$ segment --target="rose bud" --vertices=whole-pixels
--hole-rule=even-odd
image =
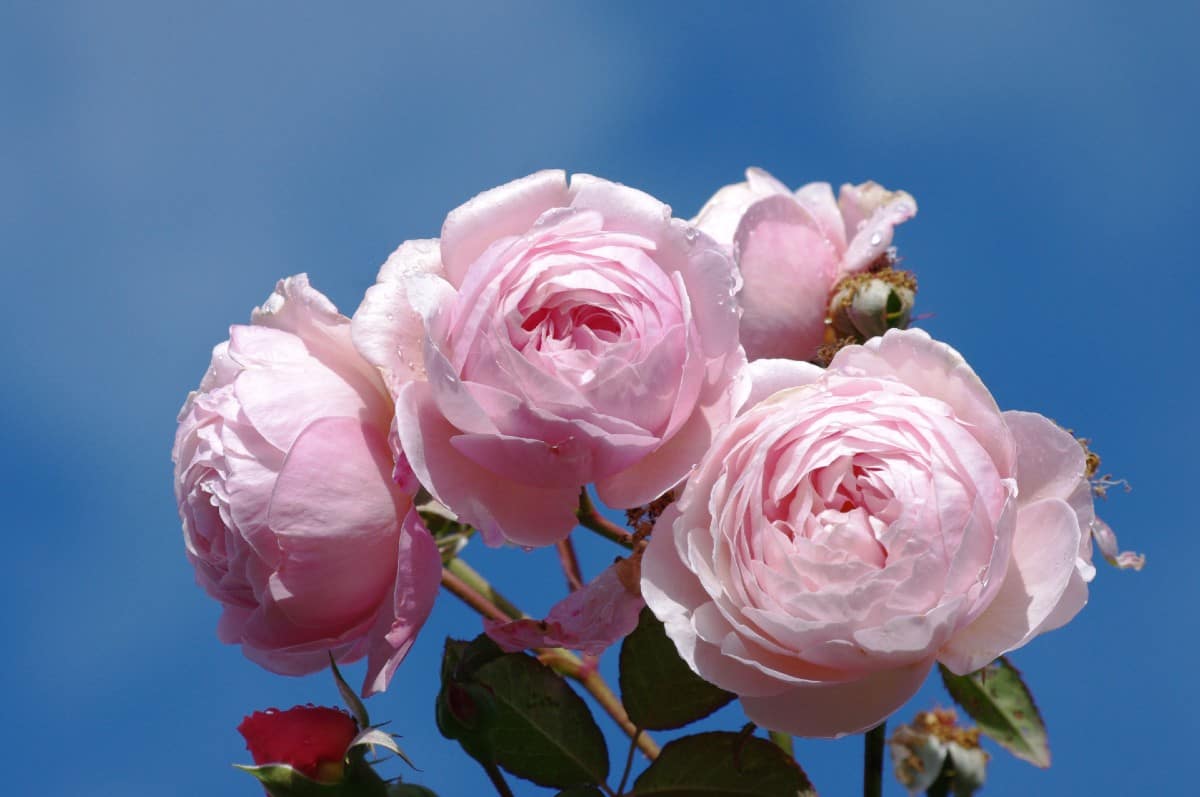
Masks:
[[[837,201],[828,183],[810,183],[794,192],[763,170],[754,168],[746,170],[747,181],[721,188],[703,207],[693,223],[734,252],[744,285],[738,297],[744,311],[740,322],[742,342],[749,359],[770,358],[813,359],[824,340],[829,295],[840,278],[888,263],[894,227],[913,217],[918,209],[914,198],[902,191],[888,191],[874,182],[842,186]]]
[[[412,508],[412,493],[393,482],[394,461],[387,439],[394,407],[379,374],[354,350],[349,321],[301,275],[282,280],[269,300],[252,314],[252,324],[231,326],[229,340],[216,346],[210,368],[181,411],[173,452],[175,488],[188,560],[194,565],[197,582],[224,607],[217,634],[224,643],[240,644],[247,657],[275,673],[301,675],[327,667],[330,653],[341,662],[369,658],[363,694],[381,691],[415,639],[438,593],[441,565],[435,543]]]
[[[488,544],[548,545],[565,537],[575,525],[581,485],[595,482],[598,495],[608,506],[626,508],[647,503],[679,482],[707,448],[715,430],[732,416],[745,358],[738,341],[737,274],[727,253],[706,235],[671,215],[670,208],[645,193],[591,176],[544,171],[483,193],[448,214],[440,241],[408,241],[388,259],[354,317],[354,340],[365,358],[380,368],[396,401],[396,428],[412,471],[432,495],[481,532]]]
[[[689,666],[709,682],[738,694],[749,718],[760,726],[794,735],[832,737],[870,729],[905,703],[939,661],[955,674],[967,674],[1070,620],[1087,602],[1093,535],[1108,533],[1095,516],[1083,449],[1069,433],[1035,412],[1003,412],[959,353],[920,330],[892,330],[865,343],[840,349],[827,369],[788,360],[760,360],[749,366],[753,387],[746,408],[721,432],[689,478],[680,498],[661,516],[642,560],[642,594]]]
[[[851,338],[857,342],[864,342],[893,328],[907,328],[915,299],[916,281],[911,273],[889,269],[876,272],[853,275],[839,282],[829,303],[829,316],[832,333],[837,340]]]
[[[353,717],[340,709],[308,705],[296,707],[283,711],[274,708],[255,712],[244,719],[238,728],[246,743],[256,765],[279,764],[287,765],[311,779],[327,783],[339,782],[343,777],[348,749],[358,733],[358,727]]]

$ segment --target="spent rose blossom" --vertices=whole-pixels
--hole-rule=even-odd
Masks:
[[[1092,568],[1090,536],[1105,530],[1095,518],[1083,449],[1068,433],[1038,414],[1002,411],[959,353],[918,330],[890,330],[882,337],[839,351],[827,370],[792,361],[760,360],[750,365],[753,386],[747,408],[721,433],[688,482],[680,499],[659,521],[643,561],[643,595],[688,664],[706,680],[738,694],[749,718],[765,727],[798,735],[830,737],[869,729],[907,701],[937,661],[963,675],[1069,620],[1085,605]]]
[[[894,227],[913,217],[918,209],[915,200],[904,191],[891,192],[872,182],[842,186],[836,201],[829,183],[810,183],[793,192],[762,169],[747,169],[747,181],[722,187],[703,207],[693,223],[721,243],[734,249],[744,284],[738,298],[744,310],[741,322],[741,338],[749,359],[769,358],[812,359],[823,341],[830,293],[842,277],[863,271],[883,257],[892,241]]]
[[[599,655],[611,645],[631,633],[637,626],[640,612],[645,605],[639,587],[641,552],[627,558],[620,558],[587,584],[571,593],[551,609],[544,620],[525,618],[507,622],[484,620],[486,634],[507,652],[543,647],[567,647],[591,655]]]
[[[308,705],[294,707],[284,711],[272,708],[265,711],[257,711],[243,719],[237,730],[243,737],[256,765],[286,764],[310,778],[322,782],[335,782],[341,779],[348,748],[358,733],[357,723],[348,713],[336,708]]]
[[[229,340],[215,347],[210,368],[181,410],[172,456],[175,466],[175,488],[188,559],[194,565],[197,582],[224,606],[217,633],[225,643],[240,644],[247,657],[274,672],[296,676],[327,667],[330,653],[343,662],[368,656],[364,695],[383,690],[428,615],[439,587],[441,564],[437,548],[412,505],[411,494],[393,483],[388,433],[394,407],[377,371],[360,357],[351,342],[350,322],[301,275],[282,280],[269,300],[252,314],[252,324],[231,326]]]
[[[420,483],[494,544],[504,540],[527,546],[546,545],[564,537],[574,526],[580,486],[595,482],[599,496],[611,507],[632,507],[653,499],[680,480],[708,447],[715,429],[730,418],[745,357],[738,342],[737,276],[730,257],[710,238],[672,215],[669,207],[642,192],[594,177],[546,170],[481,194],[447,215],[440,240],[407,241],[387,261],[354,317],[354,341],[365,357],[379,367],[396,401],[396,425],[404,455]]]

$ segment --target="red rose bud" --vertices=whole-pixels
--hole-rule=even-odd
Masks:
[[[256,765],[273,764],[286,764],[312,779],[324,782],[336,782],[342,779],[347,750],[359,731],[354,718],[340,709],[308,705],[295,707],[285,711],[272,708],[254,713],[243,720],[238,729],[244,738]]]

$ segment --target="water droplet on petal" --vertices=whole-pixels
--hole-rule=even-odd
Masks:
[[[386,314],[386,318],[389,322],[394,320],[394,314],[390,312]]]
[[[694,243],[697,239],[699,235],[699,230],[692,226],[685,227],[684,236],[688,243]]]
[[[877,232],[871,235],[869,242],[872,247],[878,247],[882,241],[882,237],[881,233]]]

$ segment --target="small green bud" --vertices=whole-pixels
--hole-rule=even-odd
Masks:
[[[915,277],[909,272],[886,268],[878,271],[852,275],[841,280],[835,287],[829,307],[829,322],[835,339],[851,338],[861,343],[894,328],[905,328],[909,325],[917,287]]]

